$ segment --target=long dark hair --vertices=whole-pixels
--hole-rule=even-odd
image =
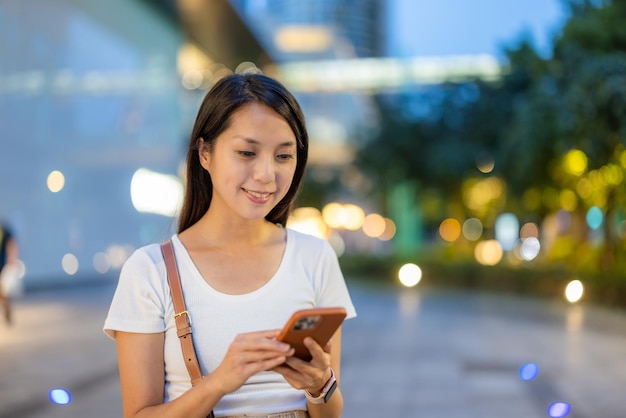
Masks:
[[[220,79],[208,92],[204,98],[197,115],[191,135],[187,153],[186,184],[185,196],[178,224],[179,233],[196,223],[207,211],[211,203],[213,188],[209,173],[201,166],[198,153],[198,139],[202,138],[209,148],[213,148],[216,138],[230,126],[232,114],[244,105],[250,103],[262,104],[268,106],[284,118],[295,134],[297,145],[297,163],[292,183],[286,195],[270,212],[266,217],[268,221],[285,225],[303,179],[308,153],[308,136],[302,111],[298,103],[291,93],[279,82],[272,78],[259,74],[234,74]]]

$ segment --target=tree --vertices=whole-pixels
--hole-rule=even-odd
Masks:
[[[570,16],[561,33],[554,41],[553,56],[547,59],[541,58],[527,39],[505,50],[508,62],[505,74],[497,84],[473,80],[418,89],[399,95],[377,96],[381,117],[380,130],[358,151],[357,160],[360,167],[380,180],[379,188],[384,194],[393,184],[403,180],[413,181],[425,196],[437,196],[449,206],[463,206],[463,188],[470,179],[482,176],[475,167],[482,156],[492,157],[496,165],[491,175],[501,177],[507,188],[506,209],[524,216],[544,217],[567,204],[568,209],[584,213],[593,206],[601,208],[605,216],[602,267],[606,272],[624,258],[625,234],[619,234],[618,223],[625,217],[626,137],[626,24],[626,0],[606,1],[600,4],[587,0],[569,0]],[[567,159],[573,155],[582,155],[585,163],[582,172],[568,171]],[[572,265],[576,265],[576,255],[571,253]]]

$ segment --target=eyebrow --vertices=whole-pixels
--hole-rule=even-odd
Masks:
[[[236,135],[235,138],[237,138],[245,141],[248,143],[256,145],[260,145],[262,141],[259,141],[253,138]],[[279,147],[291,146],[295,146],[297,141],[293,140],[289,140],[279,144]]]

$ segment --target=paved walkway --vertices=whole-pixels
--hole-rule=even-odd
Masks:
[[[469,293],[424,289],[386,290],[365,288],[351,283],[352,294],[360,316],[344,324],[342,386],[345,400],[344,418],[391,417],[464,418],[510,418],[549,417],[548,409],[553,402],[564,402],[572,406],[568,418],[624,418],[626,383],[626,314],[622,312],[497,294]],[[115,346],[100,330],[114,289],[112,285],[57,290],[28,294],[16,303],[15,326],[9,329],[0,323],[0,418],[110,418],[121,417]],[[48,398],[49,389],[65,388],[72,394],[72,402],[67,405],[54,405]],[[535,363],[540,370],[535,380],[520,380],[519,370],[526,363]]]

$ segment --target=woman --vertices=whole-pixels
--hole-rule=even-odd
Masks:
[[[310,339],[305,342],[313,358],[308,362],[296,358],[291,347],[276,340],[279,330],[295,310],[317,306],[344,306],[351,318],[356,315],[334,252],[328,242],[284,228],[302,180],[308,153],[308,136],[300,107],[294,97],[278,82],[264,75],[232,75],[219,80],[208,93],[201,105],[192,133],[187,156],[187,186],[177,234],[172,237],[187,308],[192,319],[193,337],[204,378],[192,388],[183,359],[173,317],[173,309],[162,256],[157,243],[137,250],[124,265],[105,325],[105,331],[117,340],[124,417],[205,417],[213,410],[216,417],[259,416],[307,417],[341,417],[343,401],[340,389],[327,391],[332,379],[339,379],[341,328],[325,348]]]

